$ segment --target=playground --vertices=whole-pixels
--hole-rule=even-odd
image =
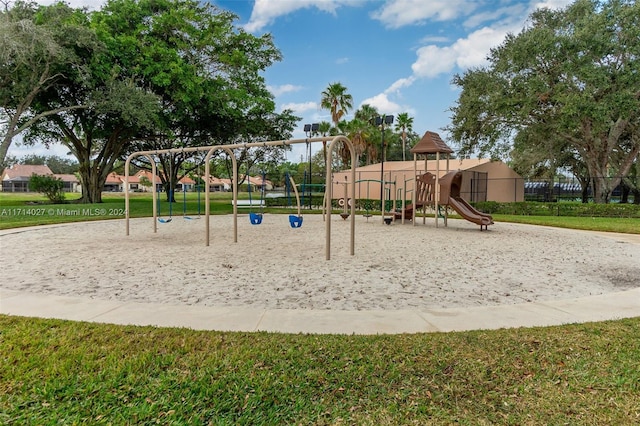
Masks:
[[[256,307],[272,309],[396,310],[411,309],[484,306],[574,298],[626,290],[638,286],[640,246],[615,235],[606,236],[596,233],[503,223],[493,226],[490,232],[479,232],[477,224],[452,218],[448,227],[394,223],[389,226],[359,216],[355,242],[355,255],[350,254],[350,224],[336,215],[331,216],[333,256],[329,263],[324,258],[325,224],[321,215],[304,215],[304,226],[296,229],[290,227],[287,215],[265,214],[260,226],[251,225],[247,212],[239,215],[238,242],[234,243],[232,215],[211,216],[211,246],[203,246],[203,230],[197,221],[175,218],[154,234],[149,218],[132,220],[131,236],[123,235],[123,219],[4,231],[1,242],[14,259],[3,264],[3,288],[43,294],[84,296],[94,299],[221,307]]]

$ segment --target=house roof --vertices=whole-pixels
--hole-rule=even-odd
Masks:
[[[64,182],[78,183],[79,181],[75,174],[54,174],[55,177],[60,179]]]
[[[49,167],[45,165],[27,165],[15,164],[9,168],[5,169],[2,176],[2,180],[6,181],[15,180],[28,180],[33,174],[40,175],[51,175],[53,174]]]
[[[146,170],[139,170],[135,175],[129,176],[129,183],[139,183],[141,178],[145,177],[149,182],[153,182],[153,175],[150,171]],[[179,180],[179,183],[188,185],[195,184],[195,181],[188,176],[184,176],[183,178]],[[156,177],[156,184],[161,184],[160,176]],[[125,176],[119,176],[124,183]]]
[[[114,172],[110,173],[109,173],[106,179],[105,183],[108,184],[120,184],[122,181],[123,177],[121,176],[120,176]]]
[[[422,139],[409,151],[413,154],[445,153],[453,153],[453,150],[441,139],[440,135],[434,132],[428,131],[422,136]]]
[[[191,184],[195,184],[196,182],[188,176],[184,176],[183,178],[179,180],[179,183],[188,185]]]
[[[218,178],[214,176],[210,176],[209,178],[209,182],[210,184],[221,185],[229,185],[231,184],[231,180],[230,179],[226,179]],[[203,178],[204,180],[204,175]]]
[[[251,184],[260,186],[264,184],[265,185],[270,186],[268,185],[273,185],[271,181],[266,179],[262,179],[264,178],[260,176],[249,176],[247,179]]]

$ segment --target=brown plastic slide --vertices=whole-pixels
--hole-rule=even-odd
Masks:
[[[487,229],[487,226],[494,224],[491,216],[481,212],[474,208],[470,205],[461,197],[449,197],[449,205],[461,216],[465,219],[473,223],[480,225],[481,229]]]
[[[494,224],[493,220],[491,215],[479,211],[473,207],[465,200],[460,195],[460,189],[462,181],[462,173],[459,171],[454,171],[446,174],[440,179],[440,204],[450,206],[463,218],[473,223],[480,225],[480,230],[487,229],[488,225]]]

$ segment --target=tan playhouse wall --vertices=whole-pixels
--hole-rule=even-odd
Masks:
[[[487,159],[467,159],[461,160],[451,159],[448,165],[448,171],[459,170],[484,173],[488,173],[487,190],[487,200],[501,202],[524,201],[524,181],[517,173],[501,162],[492,162]],[[384,180],[388,182],[395,182],[395,185],[387,185],[387,189],[395,187],[389,198],[400,200],[405,192],[402,188],[406,188],[406,197],[410,201],[414,185],[414,161],[391,161],[384,163]],[[380,199],[381,168],[379,163],[356,168],[356,181],[361,181],[356,184],[356,198]],[[339,182],[346,182],[349,175],[349,171],[334,172],[332,192],[334,200],[343,198],[345,193],[345,185]],[[470,181],[472,173],[465,173],[463,177],[463,193],[471,186]],[[443,176],[447,171],[447,160],[439,160],[439,176]],[[429,160],[426,165],[428,171],[435,174],[438,166],[435,160]],[[425,160],[418,160],[417,165],[418,175],[425,172]]]
[[[489,161],[467,169],[468,171],[485,172],[488,174],[487,190],[487,201],[506,202],[519,202],[524,201],[524,179],[517,173],[503,162],[499,161]]]

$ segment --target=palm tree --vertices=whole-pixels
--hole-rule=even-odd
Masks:
[[[326,121],[321,121],[319,124],[318,129],[318,133],[322,135],[323,137],[329,135],[330,133],[331,127],[331,123],[330,123]]]
[[[368,104],[364,104],[355,112],[355,118],[365,121],[373,125],[375,124],[375,118],[380,115],[376,108]]]
[[[413,117],[409,117],[408,113],[398,113],[397,120],[395,128],[396,131],[402,131],[402,157],[403,161],[406,161],[406,138],[407,134],[413,131],[412,127],[414,118]]]
[[[364,144],[364,152],[366,153],[365,162],[366,165],[372,164],[372,162],[376,161],[378,155],[377,142],[372,139],[377,139],[377,132],[375,132],[376,118],[380,116],[379,110],[369,104],[364,104],[355,112],[355,118],[363,123],[363,126],[367,126],[366,130],[361,132],[362,143]]]
[[[349,109],[353,107],[353,96],[347,93],[347,88],[338,82],[336,82],[329,85],[321,94],[321,108],[329,110],[331,114],[331,118],[335,128],[337,129],[340,121],[344,115],[348,112]],[[323,142],[323,152],[326,160],[326,142]]]
[[[340,83],[336,82],[329,85],[321,94],[321,108],[329,110],[331,114],[331,118],[335,127],[338,127],[338,123],[342,118],[353,106],[353,96],[347,93],[347,88]]]
[[[365,164],[368,165],[376,158],[378,154],[375,146],[371,144],[371,134],[372,126],[367,122],[358,118],[356,118],[347,123],[347,135],[353,143],[358,156],[365,154]],[[347,152],[342,152],[341,154],[344,160],[348,159],[349,157]]]

